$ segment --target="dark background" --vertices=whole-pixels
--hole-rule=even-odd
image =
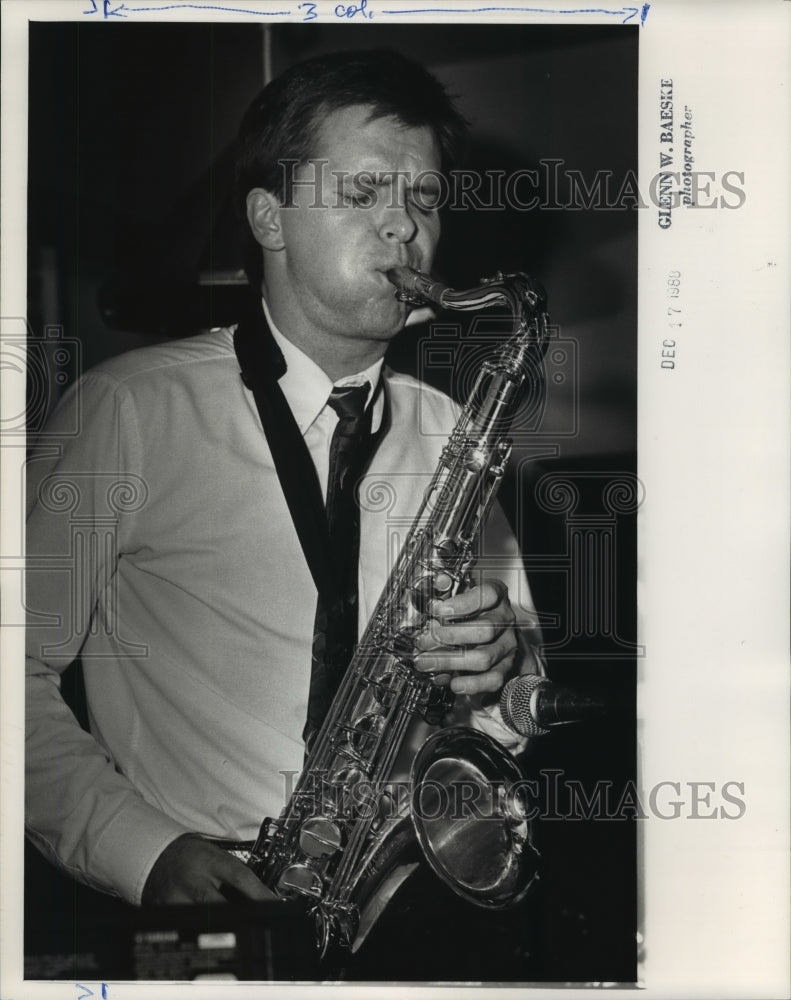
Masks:
[[[269,74],[323,50],[388,45],[423,61],[448,87],[472,125],[471,168],[513,171],[556,158],[591,182],[597,170],[611,171],[615,191],[636,162],[637,29],[626,27],[293,25],[32,23],[30,27],[28,313],[33,348],[46,355],[52,376],[35,412],[33,432],[65,380],[115,353],[233,321],[240,288],[239,228],[230,207],[231,145],[242,112]],[[550,675],[559,682],[595,683],[633,703],[635,641],[636,377],[636,215],[629,209],[447,212],[437,270],[454,287],[467,287],[498,269],[522,269],[540,278],[548,291],[555,341],[547,355],[547,400],[540,426],[517,435],[510,473],[501,497],[522,543],[536,605],[542,611]],[[478,927],[514,941],[506,960],[487,967],[487,950],[458,962],[459,977],[489,980],[632,981],[636,978],[636,833],[628,809],[620,819],[547,820],[538,829],[546,870],[529,909],[510,917],[471,918]],[[592,791],[598,782],[612,781],[611,805],[635,777],[634,719],[558,729],[537,743],[524,762],[529,774],[555,769]],[[79,934],[107,917],[108,901],[73,886],[30,853],[26,873],[26,952],[48,951],[56,939],[76,949]],[[454,364],[432,363],[437,328],[410,328],[392,349],[390,361],[461,396],[477,356],[475,332],[451,313],[438,319],[454,324]],[[46,331],[56,326],[71,344],[72,358],[60,371]],[[72,670],[65,680],[79,710],[79,676]]]

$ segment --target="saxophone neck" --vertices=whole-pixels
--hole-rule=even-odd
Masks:
[[[401,301],[417,305],[430,303],[445,309],[469,311],[504,305],[509,308],[514,318],[514,335],[545,351],[547,335],[546,295],[541,284],[524,272],[506,273],[499,272],[469,290],[453,289],[423,273],[405,266],[391,268],[387,273],[387,278],[396,288],[396,297]]]

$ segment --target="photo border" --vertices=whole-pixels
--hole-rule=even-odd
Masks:
[[[633,8],[643,20],[640,41],[640,187],[657,173],[662,145],[662,80],[673,80],[673,105],[694,110],[696,162],[703,171],[744,173],[745,202],[737,210],[673,209],[671,226],[664,229],[650,207],[639,218],[639,473],[647,498],[639,516],[640,637],[647,654],[638,667],[642,787],[661,781],[743,781],[747,810],[738,821],[667,823],[654,819],[641,824],[644,949],[640,984],[645,997],[779,995],[787,989],[789,760],[788,755],[788,395],[789,235],[789,4],[764,0],[745,5],[658,1]],[[8,920],[9,911],[21,913],[22,699],[19,682],[22,560],[20,479],[25,449],[7,435],[2,440],[2,713],[2,990],[8,997],[71,995],[69,983],[21,983],[21,921]],[[2,323],[26,316],[25,144],[18,137],[26,135],[27,19],[119,18],[119,8],[102,0],[70,4],[9,1],[2,7]],[[459,1],[474,20],[539,19],[553,23],[610,23],[605,17],[546,2],[540,16],[519,3],[486,8]],[[118,984],[112,997],[140,990],[218,997],[261,986],[240,983],[229,986]],[[685,333],[668,337],[668,275],[677,270],[683,275]],[[203,20],[200,4],[171,4],[138,16],[146,19]],[[3,420],[19,411],[19,373],[3,371]],[[213,3],[206,18],[217,19],[260,4]],[[336,3],[316,3],[317,21],[336,20]],[[664,340],[675,344],[674,368],[662,367]],[[375,14],[398,5],[392,1],[367,5]],[[425,986],[421,996],[445,995],[441,987]],[[388,987],[369,987],[366,994],[388,996]],[[760,56],[744,55],[747,36]],[[437,10],[402,18],[438,17]],[[588,994],[569,986],[568,996]],[[127,11],[144,5],[127,0]],[[610,989],[618,997],[634,991]]]

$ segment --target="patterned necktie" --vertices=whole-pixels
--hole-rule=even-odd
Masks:
[[[334,388],[327,403],[337,412],[339,418],[331,441],[326,506],[331,547],[338,583],[338,591],[334,605],[330,607],[319,597],[315,620],[307,720],[303,734],[307,746],[323,721],[334,693],[350,660],[357,640],[358,614],[357,586],[360,522],[355,489],[368,457],[365,445],[370,433],[371,412],[364,409],[370,387],[367,382],[361,386]]]

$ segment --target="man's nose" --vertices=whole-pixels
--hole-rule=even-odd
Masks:
[[[395,241],[401,243],[409,242],[413,239],[417,231],[417,224],[406,205],[391,205],[386,210],[380,223],[379,231],[381,238],[387,241]]]

